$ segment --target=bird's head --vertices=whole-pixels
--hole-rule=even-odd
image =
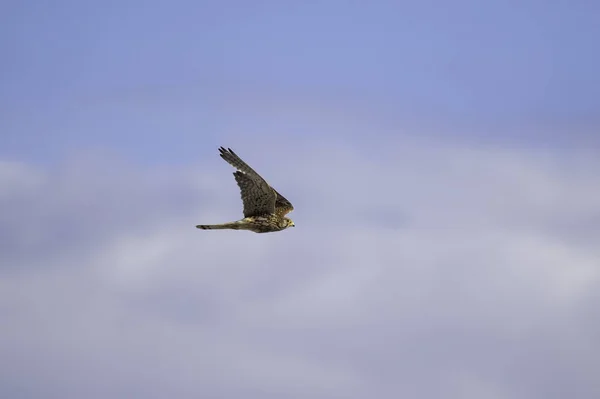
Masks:
[[[286,217],[285,220],[286,224],[286,228],[291,227],[295,227],[295,223],[289,218]]]

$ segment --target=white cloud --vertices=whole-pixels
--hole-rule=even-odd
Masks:
[[[277,234],[196,230],[195,225],[239,218],[239,196],[228,167],[216,155],[195,168],[145,168],[122,163],[78,160],[44,171],[32,165],[1,164],[4,236],[12,238],[3,246],[0,288],[0,316],[6,323],[0,343],[1,396],[119,397],[364,397],[375,394],[384,397],[512,398],[595,397],[600,391],[592,366],[598,364],[597,327],[587,321],[600,281],[600,250],[581,235],[599,237],[600,229],[586,222],[600,215],[600,164],[591,158],[579,159],[568,154],[479,148],[401,139],[381,143],[381,154],[366,152],[348,142],[328,142],[314,148],[299,145],[291,154],[273,143],[274,155],[263,159],[256,146],[234,148],[297,206],[292,216],[299,227]]]

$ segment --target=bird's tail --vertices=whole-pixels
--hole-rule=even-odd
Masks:
[[[229,229],[239,230],[240,228],[240,224],[236,222],[231,222],[227,223],[210,225],[197,225],[196,228],[207,230]]]

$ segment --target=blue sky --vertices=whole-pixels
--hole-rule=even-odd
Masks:
[[[0,398],[29,398],[335,398],[562,399],[599,397],[600,187],[600,91],[598,50],[600,6],[591,2],[493,1],[347,2],[335,1],[165,2],[6,1],[0,4],[0,318]],[[231,168],[217,156],[220,145],[232,148],[293,204],[296,228],[264,236],[241,231],[200,231],[193,226],[240,219],[241,205]]]
[[[597,146],[598,112],[600,60],[594,48],[600,33],[598,18],[599,7],[591,2],[494,1],[485,3],[474,1],[375,2],[339,1],[290,2],[264,1],[177,2],[137,1],[99,2],[59,1],[55,2],[6,2],[2,5],[1,50],[3,58],[0,99],[2,111],[2,153],[32,159],[58,159],[68,150],[99,146],[117,148],[130,155],[168,162],[174,158],[192,160],[196,153],[188,150],[210,140],[218,142],[219,131],[228,120],[240,118],[239,109],[231,109],[228,99],[242,93],[249,98],[268,95],[281,103],[302,97],[306,102],[335,104],[350,114],[356,112],[345,100],[376,120],[395,119],[410,127],[425,126],[440,133],[466,136],[539,145]],[[320,138],[328,133],[315,127],[288,133]],[[167,119],[189,119],[187,124]],[[270,115],[257,123],[268,123]],[[144,146],[138,143],[143,134]]]

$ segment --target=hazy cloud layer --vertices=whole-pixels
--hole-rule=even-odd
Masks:
[[[600,295],[600,162],[585,154],[480,148],[461,143],[417,141],[399,136],[369,148],[347,141],[330,139],[317,146],[306,144],[292,148],[273,141],[268,157],[262,157],[260,144],[244,139],[228,143],[294,203],[297,228],[277,234],[258,235],[245,232],[198,231],[193,225],[237,219],[242,205],[230,169],[215,153],[194,166],[152,167],[132,164],[105,154],[77,158],[49,168],[9,161],[0,163],[0,316],[3,325],[0,340],[0,396],[10,398],[165,398],[393,398],[594,398],[600,395],[597,372],[600,368]]]

